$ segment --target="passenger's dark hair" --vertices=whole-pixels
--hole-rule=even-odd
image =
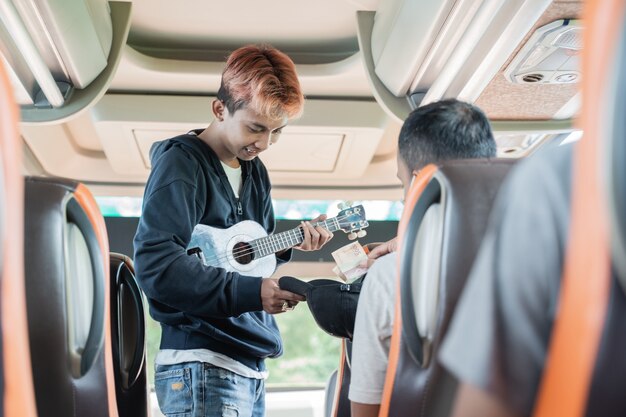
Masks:
[[[410,170],[418,170],[430,163],[436,163],[443,160],[494,157],[496,153],[496,146],[490,124],[485,114],[477,106],[454,99],[446,99],[420,107],[411,112],[403,125],[399,135],[399,153]]]

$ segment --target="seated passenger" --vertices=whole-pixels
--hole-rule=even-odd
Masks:
[[[490,220],[490,225],[455,313],[439,356],[443,366],[460,381],[454,416],[530,416],[534,406],[556,311],[569,226],[572,148],[551,150],[521,163],[512,173],[499,195]]]
[[[381,401],[388,360],[394,310],[396,267],[395,257],[396,239],[377,245],[369,254],[370,262],[380,257],[371,267],[362,287],[357,310],[352,351],[352,375],[349,393],[353,417],[377,416]],[[413,179],[425,165],[446,160],[495,157],[496,146],[488,119],[481,110],[470,104],[453,99],[428,104],[413,111],[404,123],[399,136],[397,164],[398,168],[398,178],[402,181],[405,196]]]

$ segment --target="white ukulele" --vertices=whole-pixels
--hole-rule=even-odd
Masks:
[[[269,235],[259,223],[250,220],[246,220],[226,229],[221,229],[199,224],[194,228],[190,242],[187,248],[189,253],[198,252],[195,248],[199,248],[205,264],[248,275],[268,277],[274,273],[277,263],[275,253],[290,248],[299,244],[304,240],[302,228],[298,227],[289,231]],[[349,234],[349,238],[363,237],[366,233],[363,229],[369,225],[365,218],[365,212],[362,205],[343,209],[337,216],[315,224],[333,232],[340,230]]]

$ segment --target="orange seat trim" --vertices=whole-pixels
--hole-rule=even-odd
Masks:
[[[400,287],[400,258],[398,255],[397,261],[396,300],[394,310],[394,317],[388,364],[380,410],[378,416],[381,417],[388,417],[393,389],[398,366],[401,343],[401,331],[402,327]],[[438,170],[437,166],[433,164],[429,164],[421,170],[415,179],[406,196],[404,209],[398,227],[398,247],[397,251],[401,252],[405,232],[414,208],[427,185]]]
[[[84,184],[79,184],[74,192],[74,196],[86,213],[95,232],[101,250],[104,267],[105,296],[104,323],[105,334],[104,339],[105,368],[107,385],[107,397],[110,417],[118,417],[114,372],[112,348],[112,341],[110,317],[110,262],[108,238],[104,219],[93,196]]]
[[[346,343],[345,339],[342,339],[340,357],[340,365],[338,369],[336,382],[335,385],[335,390],[331,412],[331,417],[338,417],[339,406],[341,394],[341,389],[343,381],[345,369],[346,359]]]

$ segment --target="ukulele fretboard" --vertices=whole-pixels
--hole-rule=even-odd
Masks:
[[[298,245],[304,241],[304,233],[301,226],[290,230],[254,240],[249,243],[254,251],[254,258],[257,259]],[[332,232],[339,230],[340,226],[336,217],[321,222],[315,223],[314,226],[320,226]]]

